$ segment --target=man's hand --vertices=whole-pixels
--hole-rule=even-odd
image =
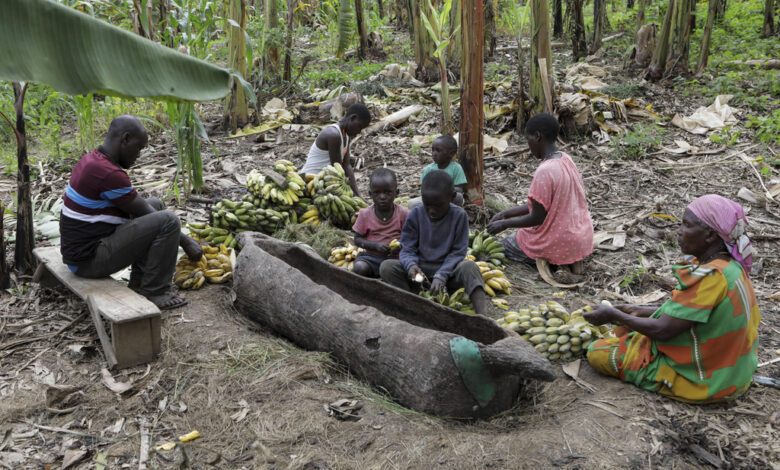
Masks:
[[[407,273],[410,280],[414,281],[418,283],[422,282],[416,279],[416,278],[419,274],[424,280],[425,276],[422,270],[415,264],[410,267]]]
[[[434,278],[431,284],[430,290],[431,294],[436,295],[437,295],[441,292],[446,292],[446,282],[439,278]]]
[[[496,234],[502,232],[506,227],[504,222],[502,218],[497,220],[496,221],[495,216],[487,226],[488,233],[492,234]]]
[[[605,305],[599,305],[595,306],[595,310],[591,312],[584,313],[583,316],[585,320],[594,325],[602,325],[606,323],[614,322],[615,314],[619,312],[613,307]]]
[[[391,251],[389,244],[379,242],[375,242],[371,248],[371,250],[375,251],[379,253],[383,256],[387,256]]]
[[[202,256],[202,249],[199,243],[190,237],[183,234],[180,239],[180,245],[185,252],[189,259],[193,261],[199,261]]]

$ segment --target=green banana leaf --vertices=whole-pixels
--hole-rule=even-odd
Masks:
[[[356,26],[355,21],[355,14],[352,3],[353,0],[339,0],[337,24],[337,47],[336,56],[340,58],[346,51],[354,34]]]
[[[37,82],[72,95],[83,95],[94,93],[125,97],[145,97],[169,100],[204,101],[219,99],[227,95],[231,75],[229,71],[183,54],[49,0],[3,0],[0,16],[0,79],[22,82]]]

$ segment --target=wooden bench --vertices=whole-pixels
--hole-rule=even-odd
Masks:
[[[35,249],[34,254],[40,263],[33,279],[36,282],[46,281],[52,277],[67,287],[88,304],[94,322],[107,359],[111,366],[124,368],[153,361],[160,352],[160,310],[155,304],[112,278],[88,279],[76,276],[62,261],[59,245]],[[105,322],[109,327],[107,332]]]

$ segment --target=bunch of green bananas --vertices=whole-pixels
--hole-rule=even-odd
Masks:
[[[236,246],[237,242],[232,233],[230,233],[227,229],[218,227],[212,227],[205,223],[200,223],[192,222],[187,224],[190,233],[190,237],[202,244],[207,244],[215,246],[222,244],[227,247],[232,248]]]
[[[585,350],[591,342],[602,337],[607,328],[601,329],[590,324],[583,318],[582,313],[593,309],[588,305],[569,314],[558,302],[551,300],[543,304],[516,311],[508,311],[503,318],[497,320],[500,326],[520,333],[522,337],[533,344],[536,349],[551,360],[559,359],[568,360]]]
[[[431,294],[429,291],[422,291],[418,294],[424,298],[431,300],[442,305],[459,311],[466,314],[475,315],[476,312],[468,296],[465,292],[465,288],[461,288],[449,295],[445,292],[440,292],[436,295]]]
[[[472,256],[478,261],[484,261],[492,263],[495,266],[500,267],[506,264],[506,259],[503,246],[497,239],[486,232],[477,231],[469,235],[470,241],[470,248],[467,250],[467,254]]]
[[[280,227],[290,223],[297,223],[297,215],[295,211],[281,212],[271,209],[260,208],[247,201],[231,201],[227,199],[223,199],[215,205],[212,213],[214,226],[230,230],[237,233],[248,230],[259,231],[268,234],[272,234]]]
[[[368,205],[361,199],[355,197],[347,181],[343,168],[338,162],[326,167],[307,183],[307,189],[312,196],[312,202],[318,211],[318,217],[323,220],[329,220],[338,227],[347,229],[351,227],[355,220],[358,211]]]
[[[285,179],[282,185],[267,177],[261,172],[257,170],[252,170],[247,176],[246,188],[253,194],[263,200],[267,200],[278,205],[294,206],[300,198],[304,197],[304,191],[306,184],[296,170],[295,166],[289,160],[278,160],[273,167],[274,171],[283,176]]]

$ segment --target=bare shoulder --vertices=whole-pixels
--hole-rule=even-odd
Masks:
[[[331,145],[341,145],[341,137],[339,131],[333,126],[327,126],[321,131],[316,139],[317,146],[323,149],[327,149]]]

